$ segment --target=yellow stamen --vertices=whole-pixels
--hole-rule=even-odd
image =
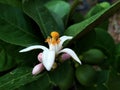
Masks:
[[[60,42],[60,39],[59,39],[59,33],[55,31],[51,32],[51,37],[48,37],[45,42],[48,42],[49,44],[53,44],[53,45],[58,44]],[[52,38],[51,38],[52,37]]]
[[[44,41],[50,43],[51,41],[51,37],[49,37]]]
[[[59,37],[59,33],[55,31],[51,32],[52,39],[53,38],[54,38],[58,39]]]

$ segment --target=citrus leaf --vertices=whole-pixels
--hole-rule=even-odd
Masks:
[[[55,18],[50,11],[44,6],[45,3],[43,1],[37,0],[36,1],[34,0],[31,1],[31,0],[28,1],[25,1],[23,4],[23,8],[24,12],[36,22],[40,28],[42,33],[43,34],[45,38],[49,36],[52,31],[58,31],[60,34],[63,33],[63,26],[59,26],[58,20],[57,22]]]
[[[103,49],[105,54],[109,57],[114,55],[115,53],[115,44],[113,39],[108,33],[108,32],[102,29],[96,28],[95,33],[96,31],[96,41],[94,45],[96,47]],[[103,36],[105,37],[102,37]]]
[[[120,90],[120,86],[119,88],[120,82],[120,73],[117,73],[116,70],[115,71],[112,67],[110,70],[110,73],[109,78],[106,85],[108,85],[109,90],[114,90],[112,89],[116,90]]]
[[[31,73],[31,68],[25,67],[20,67],[16,69],[5,75],[1,77],[0,78],[0,90],[13,90],[18,88],[29,83],[34,81],[43,76],[45,73],[41,74],[37,76],[33,76]]]
[[[0,0],[0,3],[6,4],[16,7],[21,7],[21,1],[19,0]]]
[[[120,1],[118,1],[110,7],[106,9],[101,12],[100,12],[93,16],[79,23],[72,25],[69,27],[68,28],[65,32],[65,33],[63,34],[68,35],[74,36],[74,39],[69,42],[68,44],[72,43],[74,40],[81,37],[87,33],[91,30],[93,30],[95,27],[106,19],[110,17],[109,16],[113,15],[117,10],[118,12],[118,10],[120,7]]]
[[[21,87],[17,88],[17,90],[54,90],[52,89],[53,87],[51,86],[54,86],[50,83],[49,78],[49,77],[47,73],[46,73],[39,78],[32,82],[25,85]],[[36,76],[35,75],[35,77],[36,77]]]
[[[37,44],[41,42],[38,41],[38,38],[33,34],[31,29],[29,25],[27,23],[24,16],[23,12],[19,9],[6,5],[2,4],[0,4],[0,14],[1,12],[0,17],[0,39],[6,42],[17,45],[24,46],[28,46],[33,44]]]
[[[67,90],[71,85],[73,81],[74,75],[73,67],[70,65],[70,62],[64,62],[64,64],[63,62],[61,66],[60,66],[55,70],[50,72],[49,75],[50,78],[53,83],[61,89],[59,90]]]
[[[70,10],[70,6],[67,2],[59,0],[57,1],[50,1],[44,5],[48,8],[48,9],[52,11],[62,18],[67,14],[68,14]]]
[[[5,71],[12,68],[16,66],[16,62],[13,57],[12,57],[6,52],[5,51],[3,48],[0,52],[0,72]]]

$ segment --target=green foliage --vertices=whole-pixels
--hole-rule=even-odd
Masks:
[[[19,0],[0,0],[0,3],[7,4],[12,6],[21,8],[21,4],[23,3]]]
[[[35,77],[31,75],[31,68],[27,67],[21,67],[19,68],[15,69],[17,70],[12,71],[5,75],[0,78],[0,89],[3,90],[12,90],[20,87],[26,84],[36,80],[44,75],[44,73],[40,75]]]
[[[69,13],[70,9],[70,5],[67,3],[61,0],[58,0],[56,1],[53,0],[47,3],[46,4],[45,6],[51,11],[52,11],[62,18],[67,14]]]
[[[83,53],[81,57],[82,57],[81,60],[86,63],[93,64],[98,64],[102,63],[105,58],[105,56],[103,52],[97,49],[91,49]]]
[[[100,48],[106,51],[103,53],[107,53],[105,54],[110,57],[110,56],[114,56],[115,52],[115,44],[113,38],[109,35],[107,31],[104,31],[106,30],[96,28],[95,32],[96,30],[96,41],[94,46],[98,48]],[[105,37],[100,37],[103,36]]]
[[[49,74],[52,82],[57,86],[59,86],[61,90],[66,90],[70,88],[73,82],[73,78],[74,74],[73,68],[70,63],[71,62],[66,62],[62,63],[63,64],[59,67],[57,67],[59,68],[55,70],[50,72]]]
[[[107,2],[99,3],[90,9],[84,17],[81,12],[76,11],[76,8],[80,0],[73,0],[71,7],[67,0],[9,0],[0,0],[0,90],[70,90],[111,90],[115,89],[116,90],[120,90],[119,86],[120,84],[120,44],[115,44],[113,39],[107,31],[109,17],[114,14],[119,10],[120,6],[120,1],[117,1],[115,4],[111,5]],[[56,31],[60,33],[60,36],[64,35],[73,36],[73,39],[66,43],[64,47],[68,47],[72,48],[79,57],[81,59],[82,65],[80,65],[76,62],[73,62],[71,58],[63,62],[61,58],[61,54],[56,57],[56,61],[57,65],[55,69],[47,72],[45,68],[40,74],[36,75],[32,75],[32,70],[35,65],[39,63],[36,57],[42,50],[36,50],[24,53],[19,53],[19,51],[25,47],[33,45],[42,45],[46,46],[45,39],[49,36],[52,31]]]
[[[92,66],[88,65],[81,65],[83,66],[79,66],[76,71],[76,75],[77,79],[82,85],[89,86],[94,85],[96,77],[96,72]]]
[[[93,7],[92,6],[92,10],[91,8],[90,10],[86,15],[85,17],[88,18],[98,13],[99,12],[104,11],[102,10],[106,9],[110,7],[110,4],[107,2],[104,2],[97,4]]]
[[[46,39],[47,36],[49,36],[50,32],[55,31],[57,31],[62,34],[63,32],[64,27],[63,24],[58,24],[63,22],[61,20],[60,18],[58,23],[58,20],[57,22],[58,19],[55,19],[51,12],[47,9],[44,5],[45,2],[37,0],[32,1],[28,0],[30,1],[25,1],[23,4],[23,8],[24,12],[36,22],[40,28],[42,33]]]
[[[24,46],[28,46],[32,44],[38,44],[39,42],[38,43],[38,38],[31,32],[31,28],[27,22],[26,21],[24,15],[22,11],[18,9],[7,5],[1,4],[0,5],[0,9],[1,7],[0,11],[1,15],[0,13],[0,21],[3,21],[1,22],[0,23],[0,39],[6,42],[17,45]]]

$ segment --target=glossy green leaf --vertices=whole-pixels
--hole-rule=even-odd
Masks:
[[[29,1],[25,1],[23,4],[23,6],[24,12],[36,22],[40,28],[41,31],[45,38],[49,36],[52,31],[58,31],[60,34],[63,33],[63,26],[59,26],[58,20],[57,22],[55,18],[50,11],[44,6],[44,3],[41,3],[44,1],[36,0],[37,1],[33,0],[32,1],[30,0]]]
[[[34,31],[32,31],[30,26],[27,23],[25,19],[24,15],[22,11],[18,9],[7,5],[1,4],[0,5],[0,21],[3,21],[1,22],[0,23],[0,39],[6,42],[17,45],[24,46],[29,46],[33,44],[37,44],[41,42],[38,41],[38,39],[32,32]]]
[[[50,1],[44,5],[48,8],[48,9],[52,11],[62,18],[67,14],[68,14],[70,10],[70,6],[67,2],[60,0],[54,1],[56,0],[51,0],[53,1]]]
[[[65,32],[66,35],[70,35],[76,37],[74,39],[69,42],[69,45],[71,43],[76,39],[81,37],[87,33],[91,30],[93,30],[95,27],[106,19],[110,17],[109,16],[113,14],[117,11],[118,11],[118,10],[120,7],[120,1],[117,2],[109,8],[91,17],[79,23],[73,25],[69,27],[68,28]]]
[[[98,4],[95,5],[95,6],[91,8],[89,12],[86,14],[85,18],[91,18],[89,17],[93,16],[99,12],[104,10],[105,9]]]
[[[105,52],[107,56],[108,54],[108,57],[113,56],[115,53],[115,44],[113,38],[109,35],[107,31],[101,29],[97,29],[95,30],[96,34],[96,41],[94,45],[95,47],[100,48],[104,50],[104,54]]]
[[[70,64],[70,62],[63,62],[65,63],[61,63],[63,64],[61,65],[55,70],[50,72],[49,75],[50,78],[53,83],[57,86],[59,86],[60,90],[67,90],[71,85],[73,81],[73,79],[74,73],[73,68]]]
[[[30,52],[24,53],[19,53],[20,50],[24,48],[23,47],[7,43],[0,40],[0,47],[1,49],[0,50],[3,52],[0,52],[4,54],[0,54],[1,56],[0,55],[1,60],[0,58],[0,64],[1,68],[0,71],[3,71],[8,70],[14,67],[19,64],[29,65],[33,65],[33,63],[37,62],[37,60],[36,56],[39,52],[36,50]]]
[[[0,90],[13,90],[18,88],[22,86],[32,82],[36,80],[46,74],[44,73],[37,76],[33,76],[31,73],[31,70],[33,69],[26,67],[21,67],[19,68],[18,68],[13,71],[12,71],[9,73],[1,77],[0,78]]]
[[[92,7],[86,15],[85,17],[88,18],[98,13],[98,12],[100,12],[106,9],[105,9],[110,7],[110,4],[108,2],[103,2],[95,5],[94,7]],[[103,4],[106,4],[106,5]],[[107,5],[107,6],[106,6]]]
[[[19,50],[20,46],[13,45],[8,43],[6,43],[0,40],[0,72],[6,71],[11,69],[17,65],[19,61],[20,60],[16,59],[17,55],[19,52],[18,52],[20,49]]]
[[[98,13],[110,7],[110,3],[106,2],[101,2],[103,3],[99,3],[92,7],[86,15],[85,18],[87,18],[87,19],[91,17],[92,16],[93,16]],[[97,27],[103,28],[107,30],[108,26],[108,19],[107,19],[99,25]]]
[[[14,58],[9,55],[5,50],[6,49],[2,49],[0,52],[0,72],[5,71],[12,68],[16,66],[16,62]]]
[[[46,73],[39,78],[34,81],[23,86],[19,88],[16,89],[18,90],[54,90],[52,89],[53,87],[53,86],[50,82],[49,77],[47,73]],[[36,76],[35,75],[35,77],[36,77]]]
[[[21,7],[21,4],[22,0],[0,0],[0,3],[6,4],[16,7]]]

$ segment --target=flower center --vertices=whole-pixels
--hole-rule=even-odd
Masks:
[[[51,35],[50,33],[51,37],[48,37],[45,42],[49,42],[47,43],[52,44],[54,45],[59,43],[60,41],[59,37],[59,33],[55,31],[53,31],[52,33],[51,31]]]

